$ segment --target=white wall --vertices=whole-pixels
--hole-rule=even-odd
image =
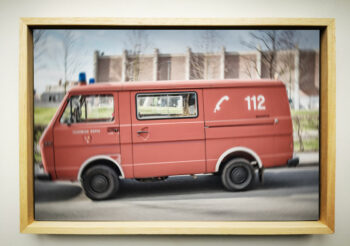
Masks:
[[[181,243],[188,245],[210,245],[214,244],[229,245],[282,245],[349,245],[350,238],[349,233],[350,220],[349,205],[350,198],[349,188],[350,182],[348,177],[350,173],[349,157],[345,154],[349,152],[350,130],[349,126],[350,84],[348,76],[350,51],[350,14],[350,1],[334,1],[318,0],[308,1],[296,0],[287,2],[279,0],[246,0],[242,1],[218,0],[208,0],[196,1],[184,0],[158,1],[154,0],[140,1],[130,0],[126,1],[58,0],[34,1],[16,0],[0,0],[0,7],[0,74],[1,78],[0,85],[0,136],[1,140],[0,155],[0,192],[2,196],[0,200],[0,245],[7,245],[61,245],[94,245],[103,243],[107,245],[162,245],[166,244],[173,245]],[[87,236],[24,235],[19,233],[19,211],[18,124],[18,68],[19,46],[19,17],[83,17],[85,16],[94,17],[262,17],[329,17],[336,18],[337,80],[337,141],[336,202],[336,233],[332,235],[310,236],[268,236],[264,237],[252,236],[228,236],[224,237],[212,236],[201,237],[197,236]]]

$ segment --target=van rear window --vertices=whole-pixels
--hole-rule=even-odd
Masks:
[[[194,118],[198,116],[197,101],[197,96],[195,92],[179,92],[175,93],[144,93],[136,95],[137,109],[137,118],[141,120],[146,119],[156,119],[189,118]]]

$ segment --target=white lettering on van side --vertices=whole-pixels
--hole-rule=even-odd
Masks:
[[[254,112],[256,110],[266,110],[266,108],[264,104],[265,102],[265,97],[262,95],[257,95],[259,96],[252,95],[254,96],[248,96],[243,99],[246,101],[247,101],[247,106],[249,111],[253,108]],[[252,108],[251,103],[252,101],[253,106]]]
[[[81,134],[87,134],[90,132],[87,130],[73,130],[72,133],[76,135]]]
[[[222,97],[221,97],[219,101],[218,101],[214,110],[214,113],[216,113],[216,111],[220,111],[221,107],[220,106],[224,101],[228,101],[229,99],[230,98],[226,95]]]
[[[74,130],[71,132],[75,135],[87,134],[91,133],[89,134],[95,134],[100,133],[100,129],[94,129],[86,130],[88,129],[84,129],[82,130]]]
[[[91,129],[90,132],[91,134],[100,133],[100,129]]]

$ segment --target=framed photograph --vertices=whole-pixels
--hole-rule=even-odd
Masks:
[[[20,229],[22,233],[57,234],[208,234],[217,235],[248,234],[329,234],[334,232],[335,166],[335,19],[161,19],[75,18],[21,18],[20,49],[19,113],[20,121]]]

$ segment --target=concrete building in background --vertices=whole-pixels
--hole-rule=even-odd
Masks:
[[[272,65],[265,60],[262,56],[267,56],[268,54],[255,51],[249,52],[229,52],[222,48],[218,53],[194,53],[188,48],[185,53],[177,54],[161,54],[157,48],[152,54],[143,54],[138,56],[130,55],[125,50],[122,55],[108,56],[101,55],[98,51],[94,51],[94,75],[96,83],[103,82],[151,81],[166,80],[229,79],[246,79],[273,78],[282,80],[286,85],[288,96],[294,109],[317,109],[319,106],[319,53],[312,50],[296,50],[278,51],[275,55],[275,61]],[[48,86],[41,96],[41,103],[49,103],[58,104],[63,98],[65,93],[65,89],[62,83]],[[77,84],[76,82],[72,82],[67,85],[66,91]],[[275,74],[271,74],[271,66]]]
[[[106,56],[102,55],[96,50],[94,54],[94,74],[97,82],[155,81],[160,80],[183,80],[206,79],[247,79],[270,78],[270,67],[275,66],[275,72],[272,77],[283,81],[286,85],[287,91],[294,109],[309,109],[318,108],[319,104],[319,56],[318,52],[311,50],[297,50],[277,51],[274,65],[268,64],[262,56],[269,54],[256,51],[248,52],[229,52],[222,48],[220,52],[214,53],[194,53],[188,48],[185,53],[177,54],[161,54],[157,48],[152,54],[130,55],[125,50],[122,55]]]

